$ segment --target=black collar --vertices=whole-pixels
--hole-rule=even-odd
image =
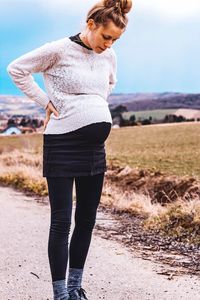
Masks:
[[[73,36],[68,37],[72,40],[72,41],[77,43],[86,48],[90,50],[94,50],[93,49],[84,44],[82,40],[81,40],[79,36],[81,34],[79,33]]]

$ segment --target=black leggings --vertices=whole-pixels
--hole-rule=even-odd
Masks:
[[[82,269],[84,266],[91,241],[92,231],[95,224],[97,210],[100,200],[103,185],[104,173],[103,173],[92,176],[70,177],[56,177],[58,178],[47,177],[51,214],[51,221],[49,235],[48,250],[48,254],[52,278],[52,281],[65,279],[68,259],[68,238],[71,224],[72,202],[73,182],[75,178],[76,199],[75,222],[75,227],[71,239],[69,249],[69,268],[75,268]]]

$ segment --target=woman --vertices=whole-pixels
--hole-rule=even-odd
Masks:
[[[104,174],[107,169],[104,143],[111,130],[112,120],[108,105],[107,98],[116,83],[116,55],[111,46],[125,31],[128,20],[126,14],[130,11],[132,4],[130,0],[105,0],[98,3],[88,11],[85,30],[78,34],[48,43],[22,56],[10,63],[7,69],[16,85],[29,97],[42,106],[46,111],[46,117],[44,122],[43,143],[43,177],[46,177],[48,188],[51,213],[51,220],[48,247],[48,254],[52,280],[54,299],[87,299],[85,292],[81,285],[84,266],[86,259],[96,218],[96,213],[100,200],[103,184]],[[66,283],[66,271],[68,259],[68,239],[71,223],[73,182],[75,181],[76,195],[75,226],[70,242],[69,251],[69,275]],[[42,72],[46,89],[46,93],[37,85],[31,74]]]

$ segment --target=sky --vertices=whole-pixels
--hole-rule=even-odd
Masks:
[[[133,8],[129,15],[129,22],[126,30],[119,40],[114,43],[113,47],[117,55],[118,64],[117,75],[118,81],[114,93],[176,92],[187,93],[199,93],[200,87],[200,0],[135,0],[133,3]],[[6,70],[7,65],[14,59],[25,53],[34,49],[50,41],[55,40],[81,32],[84,28],[86,15],[91,6],[97,2],[97,0],[10,0],[6,1],[0,0],[0,94],[13,95],[24,95],[13,83]],[[33,76],[40,86],[44,87],[41,75],[37,74]]]

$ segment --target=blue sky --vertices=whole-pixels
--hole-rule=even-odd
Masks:
[[[160,92],[175,92],[200,93],[200,0],[135,0],[132,11],[129,15],[129,23],[126,31],[119,41],[116,42],[113,47],[117,53],[118,61],[118,82],[114,92],[119,93]],[[80,1],[64,0],[8,0],[1,3],[0,18],[0,94],[6,94],[23,95],[12,82],[6,71],[6,67],[9,62],[21,55],[38,47],[47,42],[75,34],[84,29],[86,12],[97,0]],[[43,88],[43,85],[40,74],[34,77]]]

